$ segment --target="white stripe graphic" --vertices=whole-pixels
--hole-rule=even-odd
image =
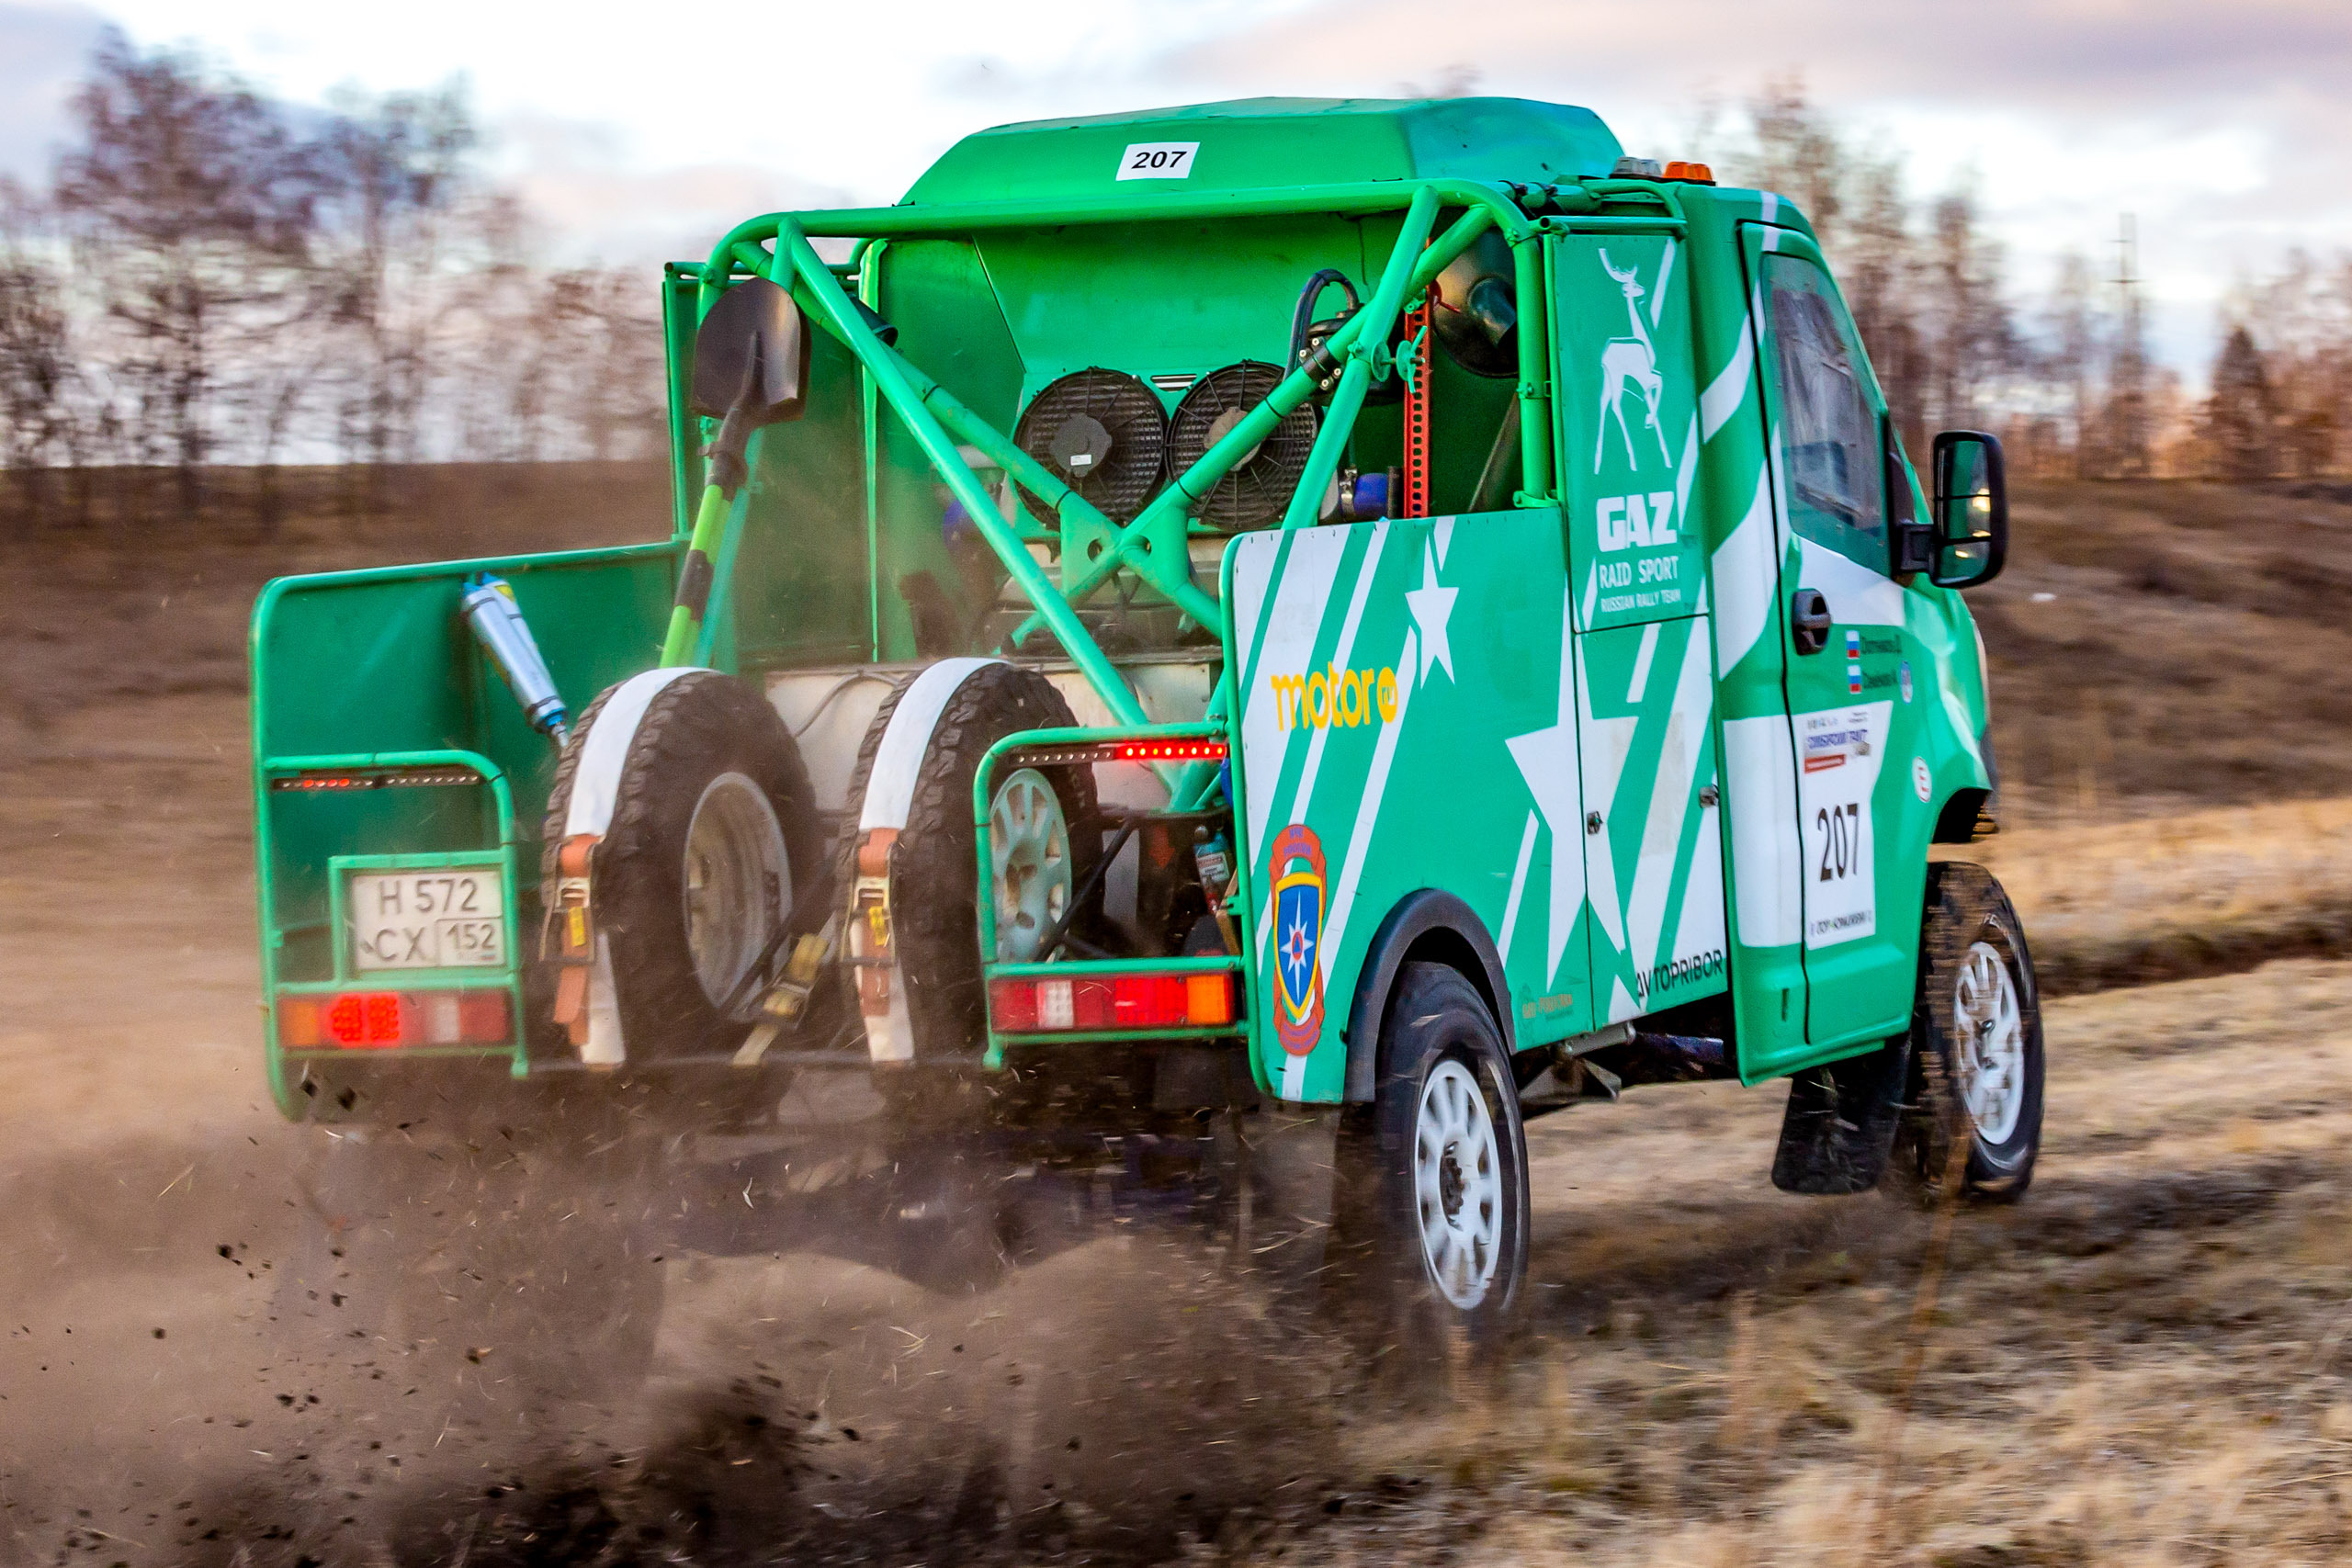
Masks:
[[[1255,683],[1242,696],[1242,782],[1249,807],[1250,845],[1263,845],[1282,780],[1283,765],[1301,727],[1281,728],[1277,699],[1265,672],[1306,672],[1347,542],[1343,530],[1306,529],[1288,536],[1291,545],[1257,649],[1241,650],[1244,671],[1255,658]],[[1254,627],[1283,536],[1259,533],[1238,542],[1234,579],[1239,609],[1235,625]]]
[[[1642,699],[1651,668],[1659,633],[1659,623],[1652,622],[1644,626],[1625,699],[1629,705],[1638,706]]]
[[[1663,310],[1668,295],[1667,288],[1676,258],[1677,243],[1670,236],[1666,243],[1658,275],[1652,289],[1652,303],[1650,310],[1654,328],[1661,323]]]
[[[1700,410],[1702,438],[1711,439],[1737,411],[1747,396],[1754,361],[1752,318],[1750,327],[1741,332],[1733,358],[1702,392]]]
[[[1387,525],[1385,521],[1375,524],[1344,618],[1331,662],[1343,670],[1350,668],[1353,645],[1385,543]],[[1297,785],[1290,797],[1289,809],[1274,820],[1281,824],[1302,820],[1305,813],[1311,808],[1314,790],[1329,736],[1335,726],[1316,727]]]
[[[1668,719],[1670,729],[1661,751],[1626,913],[1627,952],[1637,971],[1651,968],[1667,956],[1659,949],[1664,917],[1685,821],[1695,798],[1695,781],[1712,707],[1713,680],[1705,655],[1706,627],[1696,624],[1686,645]]]
[[[1614,814],[1619,787],[1638,727],[1637,714],[1602,720],[1596,716],[1589,692],[1587,660],[1577,660],[1580,751],[1588,807],[1598,806],[1607,817]],[[1611,834],[1605,831],[1586,836],[1587,899],[1613,948],[1624,949],[1623,914]]]
[[[1539,827],[1539,814],[1532,810],[1528,815],[1519,851],[1498,941],[1498,958],[1507,966]]]
[[[1688,530],[1690,517],[1689,502],[1697,470],[1701,440],[1698,412],[1694,409],[1687,435],[1685,449],[1678,473],[1676,490],[1676,525],[1679,530]]]
[[[1715,626],[1718,670],[1728,674],[1753,648],[1768,622],[1778,583],[1768,475],[1759,470],[1756,493],[1747,513],[1713,554],[1710,573],[1721,608]]]
[[[1403,665],[1408,661],[1400,656],[1395,719],[1384,726],[1377,740],[1350,836],[1344,863],[1318,948],[1327,982],[1331,962],[1339,951],[1351,913],[1361,873],[1370,847],[1399,739],[1407,720],[1409,700],[1416,684],[1405,677]],[[1404,653],[1418,654],[1416,630],[1407,629]]]
[[[1769,191],[1759,192],[1761,219],[1767,225],[1777,221],[1777,208],[1781,198],[1775,193]]]
[[[1793,748],[1789,718],[1778,714],[1725,721],[1722,728],[1725,777],[1733,783],[1729,807],[1738,942],[1749,946],[1776,947],[1797,943],[1802,932],[1799,835],[1790,829],[1797,816]]]

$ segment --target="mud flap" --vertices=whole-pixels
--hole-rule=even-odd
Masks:
[[[1909,1074],[1910,1035],[1894,1038],[1878,1051],[1809,1068],[1793,1075],[1771,1176],[1774,1186],[1785,1191],[1813,1195],[1847,1195],[1872,1190],[1885,1171],[1903,1108],[1902,1102]]]

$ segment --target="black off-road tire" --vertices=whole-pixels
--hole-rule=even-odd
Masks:
[[[1341,1132],[1337,1224],[1339,1319],[1413,1360],[1432,1358],[1458,1333],[1480,1348],[1493,1347],[1508,1330],[1528,1271],[1532,1213],[1524,1132],[1509,1058],[1499,1029],[1480,993],[1451,966],[1419,962],[1404,964],[1383,1024],[1374,1103],[1357,1111]],[[1467,1233],[1488,1232],[1488,1242],[1469,1254],[1485,1282],[1473,1292],[1457,1274],[1448,1293],[1423,1235],[1443,1221],[1445,1199],[1461,1195],[1440,1190],[1438,1209],[1430,1213],[1418,1179],[1420,1134],[1438,1125],[1423,1112],[1435,1077],[1448,1075],[1439,1092],[1460,1089],[1463,1071],[1474,1083],[1493,1136],[1490,1148],[1463,1147],[1474,1168],[1481,1158],[1495,1162],[1466,1185],[1485,1189],[1493,1206],[1490,1227],[1470,1216]]]
[[[820,829],[809,780],[797,744],[774,708],[746,683],[715,671],[694,671],[667,683],[646,708],[625,761],[611,822],[592,863],[597,931],[610,943],[622,1026],[633,1059],[730,1049],[745,1026],[724,1016],[699,979],[687,941],[684,858],[694,813],[710,782],[732,772],[752,780],[775,814],[796,899],[817,891],[823,881]],[[578,757],[610,692],[593,704],[564,750],[548,809],[542,863],[543,886],[552,889]]]
[[[1016,665],[985,665],[967,676],[942,711],[918,773],[909,817],[892,852],[890,908],[899,976],[905,987],[917,1060],[956,1057],[979,1049],[986,1028],[977,914],[979,893],[972,816],[973,781],[980,761],[995,743],[1015,731],[1075,725],[1067,701],[1041,673]],[[1092,773],[1084,766],[1042,769],[1062,806],[1071,843],[1073,890],[1083,882],[1101,850],[1100,817]],[[875,751],[901,695],[894,693],[878,712],[861,751],[852,792],[853,808],[861,806]],[[843,854],[854,855],[854,829]]]
[[[1950,1172],[1959,1171],[1960,1195],[1980,1202],[2014,1203],[2029,1190],[2039,1150],[2044,1101],[2044,1046],[2037,984],[2022,926],[2007,896],[1989,872],[1973,863],[1951,862],[1929,865],[1912,1038],[1912,1081],[1889,1172],[1894,1185],[1929,1204],[1943,1197]],[[1985,973],[1986,949],[2013,989],[2018,1022],[2018,1103],[2010,1124],[1996,1140],[1972,1113],[1962,1093],[1962,1052],[1975,1047],[1974,1032],[1962,1025],[1958,999],[1963,968],[1976,959],[1980,976]]]

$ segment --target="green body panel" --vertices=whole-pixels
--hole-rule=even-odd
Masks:
[[[1021,123],[986,130],[959,141],[914,183],[906,199],[912,204],[1065,199],[1100,201],[1128,194],[1147,197],[1171,188],[1232,191],[1388,180],[1453,178],[1546,183],[1607,175],[1622,152],[1616,139],[1589,109],[1521,99],[1458,98],[1431,101],[1256,99],[1114,116]],[[1197,143],[1198,152],[1163,177],[1114,179],[1125,151],[1136,142]]]
[[[466,576],[492,570],[510,581],[560,690],[579,708],[607,685],[651,664],[672,592],[673,546],[663,545],[281,579],[266,586],[254,611],[250,651],[260,923],[266,987],[330,984],[348,974],[335,934],[332,863],[342,857],[438,855],[464,863],[469,855],[496,851],[507,866],[510,965],[496,972],[468,971],[466,983],[508,985],[521,1011],[520,964],[532,929],[523,910],[538,880],[537,834],[556,761],[545,739],[531,729],[467,627],[458,606]],[[484,776],[484,784],[305,793],[271,789],[271,781],[297,771],[358,771],[456,761]],[[274,1010],[266,1023],[266,1062],[274,1093],[292,1114],[278,1053]]]

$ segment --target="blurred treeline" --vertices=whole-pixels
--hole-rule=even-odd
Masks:
[[[0,512],[85,522],[101,494],[182,517],[229,507],[272,529],[287,502],[281,467],[330,465],[345,510],[380,509],[388,476],[425,462],[517,463],[651,457],[663,440],[658,295],[649,270],[551,266],[518,199],[488,175],[481,135],[460,90],[336,97],[323,109],[277,103],[182,51],[139,51],[112,33],[96,49],[43,188],[0,185]],[[1808,213],[1832,259],[1911,452],[1943,427],[1998,430],[2021,472],[2070,477],[2307,478],[2352,468],[2352,258],[2292,255],[2274,276],[2242,281],[2228,299],[2206,396],[2153,361],[2129,254],[2066,257],[2045,295],[2021,294],[1968,186],[1915,197],[1899,157],[1817,108],[1795,78],[1771,82],[1732,113],[1705,109],[1691,136],[1728,181],[1781,191]],[[96,475],[163,469],[170,482],[107,486]]]
[[[350,474],[345,502],[368,508],[388,472],[425,461],[522,462],[646,456],[663,440],[657,287],[643,271],[551,267],[534,251],[527,216],[482,170],[481,137],[459,88],[375,97],[345,92],[322,111],[275,102],[178,50],[141,53],[112,32],[97,47],[44,189],[0,189],[0,466],[24,470],[0,495],[51,521],[87,520],[96,494],[127,492],[93,481],[91,472],[130,466],[168,470],[174,482],[142,487],[178,516],[206,508],[209,469],[247,466],[238,504],[267,529],[284,504],[281,465],[339,464]]]
[[[1734,114],[1704,107],[1693,130],[1697,144],[1716,147],[1719,172],[1728,182],[1774,190],[1794,199],[1814,224],[1839,280],[1909,451],[1923,457],[1928,435],[1942,428],[1987,428],[2003,434],[2013,468],[2042,476],[2090,479],[2188,477],[2250,479],[2316,478],[2352,470],[2352,254],[2322,260],[2295,251],[2271,277],[2239,279],[2225,301],[2206,396],[2188,396],[2176,372],[2151,361],[2129,217],[2119,213],[2118,244],[2106,255],[2067,254],[2048,293],[2027,297],[2010,284],[2002,246],[1983,229],[1978,192],[1968,183],[1920,199],[1908,193],[1902,160],[1809,102],[1800,78],[1771,80]]]

